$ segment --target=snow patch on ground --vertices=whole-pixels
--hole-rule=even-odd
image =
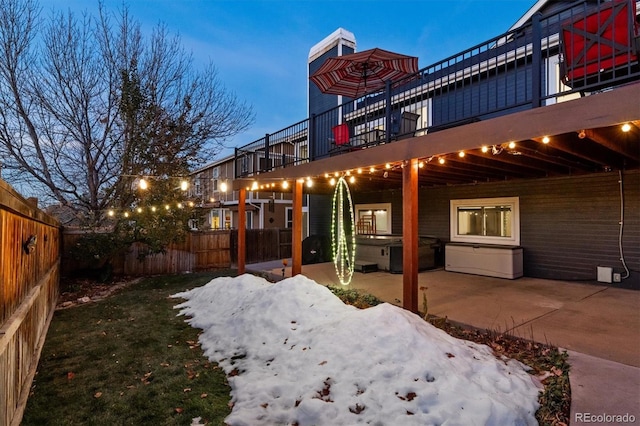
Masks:
[[[272,284],[260,277],[246,274],[241,276],[216,278],[204,286],[174,295],[187,301],[176,306],[191,326],[202,329],[200,340],[206,356],[224,369],[232,389],[233,410],[226,420],[228,425],[353,425],[358,424],[393,425],[535,425],[539,389],[523,364],[513,360],[498,360],[487,346],[454,338],[405,310],[387,303],[361,310],[345,304],[325,287],[301,275]]]

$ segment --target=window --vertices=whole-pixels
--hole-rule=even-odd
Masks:
[[[308,219],[309,221],[308,207],[302,207],[302,238],[306,238],[309,234],[309,230]],[[289,207],[285,207],[285,228],[292,229],[293,225],[293,208]]]
[[[392,218],[391,211],[391,203],[380,203],[378,204],[360,204],[355,206],[356,233],[361,234],[392,234],[391,220]]]
[[[202,195],[201,178],[201,174],[198,174],[195,179],[194,186],[195,195],[198,196]]]
[[[285,219],[285,228],[289,229],[292,228],[293,222],[293,209],[290,207],[288,207],[284,210],[286,210]]]
[[[510,197],[508,198],[471,199],[465,200],[451,200],[450,220],[451,226],[450,238],[452,242],[463,242],[487,244],[520,245],[519,214],[519,197]]]

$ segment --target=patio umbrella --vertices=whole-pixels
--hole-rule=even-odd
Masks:
[[[325,61],[315,73],[309,79],[314,82],[323,93],[347,96],[351,98],[357,98],[367,93],[384,87],[388,80],[392,81],[416,72],[418,68],[418,58],[388,51],[376,48],[365,51],[331,58]]]

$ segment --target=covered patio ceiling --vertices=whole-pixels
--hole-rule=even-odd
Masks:
[[[385,189],[398,189],[402,187],[402,170],[407,160],[418,159],[420,169],[418,174],[419,186],[455,185],[497,181],[577,175],[618,170],[631,170],[640,168],[640,83],[636,83],[569,101],[524,111],[366,149],[351,152],[259,175],[254,178],[238,180],[234,184],[235,189],[249,187],[254,181],[269,187],[269,191],[288,190],[279,185],[284,181],[312,178],[313,186],[304,189],[306,193],[332,193],[331,177],[348,174],[354,176],[354,185],[360,191],[377,191]]]

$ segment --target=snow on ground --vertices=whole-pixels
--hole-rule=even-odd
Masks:
[[[207,357],[225,369],[232,392],[233,411],[225,421],[230,425],[420,425],[536,425],[535,414],[539,389],[523,364],[513,360],[498,360],[488,347],[452,337],[407,311],[387,303],[363,310],[345,304],[325,287],[301,275],[272,284],[261,278],[246,274],[241,276],[216,278],[202,287],[174,295],[187,301],[176,306],[192,326],[203,330],[200,341]]]

